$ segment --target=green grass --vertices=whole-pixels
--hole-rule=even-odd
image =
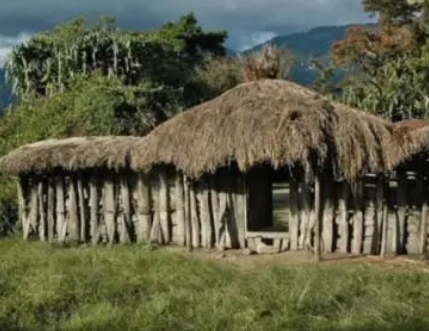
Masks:
[[[338,331],[429,330],[429,275],[408,271],[395,271],[374,267],[313,265],[268,267],[262,270],[239,270],[194,258],[172,253],[166,250],[147,251],[141,246],[102,248],[81,247],[65,249],[39,243],[26,243],[16,239],[1,239],[0,244],[0,331],[13,330],[103,330],[107,331],[146,330],[193,330],[197,331],[220,330],[266,331],[273,330],[333,330]]]

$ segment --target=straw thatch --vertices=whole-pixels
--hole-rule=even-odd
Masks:
[[[22,146],[19,148],[0,158],[0,170],[4,173],[14,174],[46,172],[57,169],[66,170],[74,170],[83,168],[104,167],[118,169],[126,166],[129,161],[129,149],[134,143],[137,137],[116,136],[107,136],[105,137],[76,137],[64,139],[50,139]]]
[[[419,154],[427,154],[429,150],[429,121],[425,120],[415,119],[410,119],[394,123],[395,131],[396,136],[407,136],[406,144],[403,143],[403,148],[407,150],[407,154],[402,161],[404,162]]]
[[[320,94],[290,82],[281,80],[260,80],[242,84],[214,99],[176,116],[156,128],[140,142],[146,148],[138,148],[138,142],[132,152],[131,163],[134,168],[139,169],[158,163],[173,164],[190,176],[197,177],[206,172],[213,172],[218,168],[236,162],[241,170],[245,171],[256,164],[268,162],[275,168],[283,165],[299,163],[307,170],[314,169],[318,164],[330,162],[340,170],[342,176],[351,179],[369,171],[380,172],[394,166],[403,153],[393,134],[393,126],[379,118],[361,112],[337,103],[328,103]]]

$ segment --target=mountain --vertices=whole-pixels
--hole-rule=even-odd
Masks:
[[[291,80],[303,85],[308,85],[314,82],[316,78],[316,74],[312,68],[312,60],[317,59],[324,61],[329,61],[329,56],[331,45],[335,42],[344,38],[347,31],[350,25],[342,26],[327,26],[317,27],[305,32],[294,33],[276,37],[262,44],[253,47],[242,52],[243,55],[249,54],[259,50],[262,47],[269,44],[274,46],[287,48],[293,52],[298,63],[292,68],[290,75]],[[373,27],[373,24],[364,24],[361,26]]]

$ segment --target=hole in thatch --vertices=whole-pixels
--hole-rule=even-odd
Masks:
[[[299,119],[301,117],[301,113],[297,111],[290,111],[288,115],[288,119],[291,121],[295,121]]]

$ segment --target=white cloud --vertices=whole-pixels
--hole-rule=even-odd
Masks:
[[[239,41],[237,49],[241,51],[251,48],[256,45],[261,44],[277,36],[277,33],[271,32],[255,32],[257,33],[252,33],[248,36],[245,36]]]
[[[30,38],[30,35],[26,33],[20,33],[18,36],[14,37],[9,37],[0,35],[0,67],[3,67],[8,56],[12,50],[15,45],[25,42]]]

